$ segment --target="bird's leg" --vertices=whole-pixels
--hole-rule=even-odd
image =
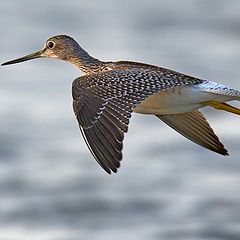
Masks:
[[[222,110],[233,113],[239,115],[240,115],[240,109],[237,108],[226,103],[222,103],[217,101],[215,101],[209,100],[211,101],[207,101],[200,103],[203,104],[205,106],[210,106],[215,108],[216,109]]]

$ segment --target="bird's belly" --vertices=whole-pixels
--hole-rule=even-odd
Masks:
[[[152,95],[147,98],[137,106],[134,110],[134,112],[145,114],[154,114],[158,115],[167,114],[174,114],[178,113],[189,112],[200,108],[205,105],[200,104],[205,101],[212,100],[220,100],[223,102],[230,99],[223,99],[223,96],[203,91],[195,85],[191,85],[189,86],[175,87]]]

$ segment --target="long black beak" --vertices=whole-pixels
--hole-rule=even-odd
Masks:
[[[43,53],[42,49],[41,51],[36,52],[25,56],[20,58],[15,59],[1,64],[1,66],[13,64],[22,62],[27,61],[33,59],[42,57],[42,51]]]

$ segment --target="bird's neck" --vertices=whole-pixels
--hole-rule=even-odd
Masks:
[[[79,46],[79,48],[77,52],[76,52],[67,59],[69,62],[73,64],[84,73],[87,74],[91,74],[97,72],[103,71],[103,70],[105,67],[105,63],[91,56],[83,49]]]

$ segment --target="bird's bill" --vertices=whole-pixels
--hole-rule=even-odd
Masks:
[[[20,58],[15,59],[1,64],[1,66],[13,64],[22,62],[27,61],[33,59],[42,57],[42,50],[37,52],[36,52],[25,56]]]

